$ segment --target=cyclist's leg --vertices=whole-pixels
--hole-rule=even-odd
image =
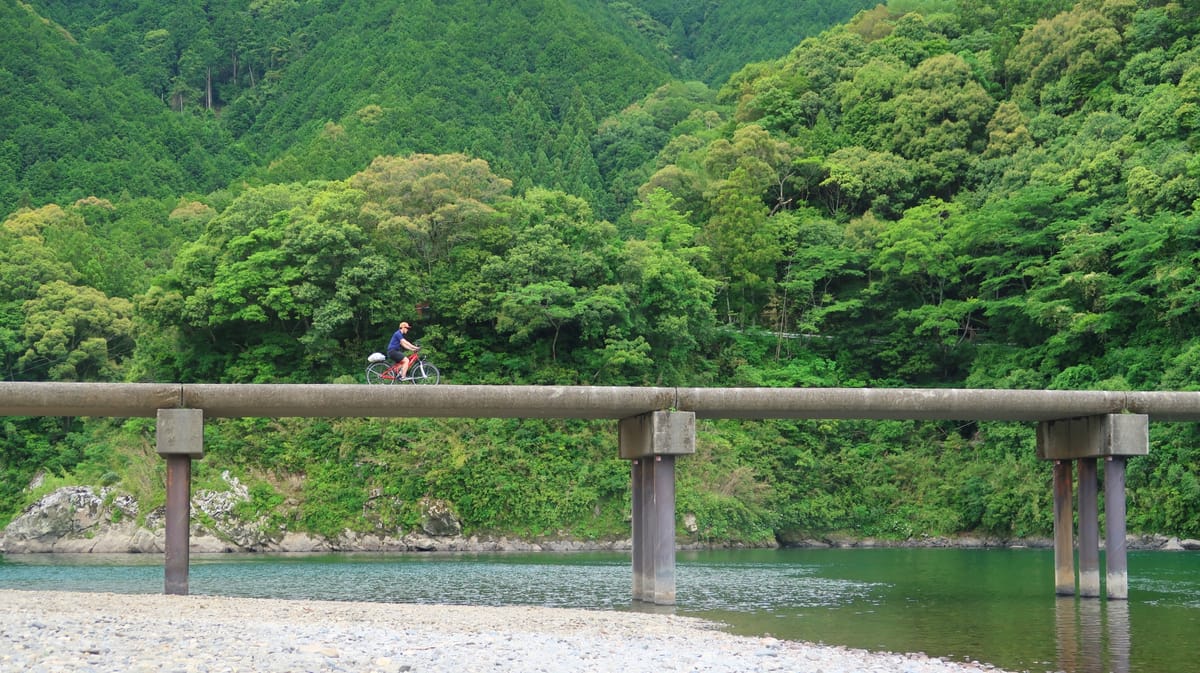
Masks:
[[[417,352],[413,352],[402,360],[400,375],[401,378],[407,377],[409,368],[418,358]]]
[[[401,374],[402,364],[406,356],[403,350],[391,350],[387,352],[388,358],[392,359],[392,364],[389,368],[386,373],[390,377],[399,378]]]

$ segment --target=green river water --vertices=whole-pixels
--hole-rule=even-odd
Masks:
[[[188,592],[203,595],[491,605],[538,605],[613,610],[669,611],[723,622],[732,633],[783,638],[882,651],[919,652],[961,661],[977,661],[1014,671],[1062,671],[1066,673],[1187,673],[1200,670],[1196,649],[1200,642],[1200,552],[1130,551],[1128,601],[1056,597],[1053,588],[1053,551],[1040,549],[852,549],[682,551],[677,554],[677,606],[665,608],[631,602],[631,562],[628,553],[444,554],[192,554]],[[0,588],[161,594],[165,577],[160,555],[52,555],[0,555]]]

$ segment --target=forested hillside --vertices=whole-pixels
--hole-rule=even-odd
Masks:
[[[39,62],[51,81],[89,61],[107,67],[85,93],[101,108],[107,96],[154,96],[160,104],[118,109],[123,122],[157,127],[168,111],[188,129],[175,142],[205,146],[207,155],[173,145],[122,148],[122,152],[149,156],[180,175],[169,176],[172,193],[207,192],[241,178],[256,182],[346,178],[379,155],[464,152],[513,177],[519,189],[544,185],[584,196],[611,219],[628,205],[626,193],[610,194],[603,163],[590,146],[600,121],[676,77],[701,75],[712,84],[750,60],[781,56],[799,41],[869,5],[868,0],[777,2],[709,3],[603,2],[599,0],[527,0],[515,3],[296,0],[192,2],[85,0],[77,2],[38,0],[30,5],[65,28],[57,30],[18,5],[11,10],[42,32],[57,31],[75,53],[68,57],[60,45],[40,51],[44,42],[0,57]],[[122,193],[163,196],[164,185],[141,185],[153,172],[135,176],[90,170],[97,159],[80,148],[96,133],[104,134],[106,144],[130,142],[142,133],[105,134],[102,126],[79,130],[80,113],[69,102],[54,100],[47,106],[55,115],[36,123],[14,154],[40,165],[15,167],[12,195],[0,194],[0,211],[23,199],[35,205],[90,195],[109,198]],[[52,158],[58,173],[46,176]],[[40,77],[19,80],[33,87]],[[19,23],[10,32],[27,33]]]
[[[805,37],[818,34],[829,26],[845,21],[859,11],[878,4],[870,0],[844,0],[836,2],[817,0],[796,0],[789,2],[713,2],[709,0],[636,0],[632,2],[607,2],[631,26],[650,39],[655,46],[669,54],[673,73],[681,79],[702,81],[709,85],[717,86],[748,63],[773,59],[785,54]]]
[[[7,0],[0,4],[0,34],[5,38],[0,55],[0,212],[9,213],[18,205],[43,205],[54,200],[66,204],[83,197],[127,195],[166,198],[190,191],[209,192],[228,184],[231,174],[236,175],[248,165],[249,157],[234,144],[228,131],[190,115],[174,115],[132,77],[101,56],[82,46],[68,32],[42,18],[27,4]]]
[[[382,349],[398,321],[407,319],[448,382],[624,385],[865,386],[1190,390],[1200,371],[1200,219],[1194,207],[1200,196],[1200,7],[1162,0],[905,0],[869,8],[709,84],[679,76],[720,72],[728,54],[753,54],[750,44],[726,51],[695,22],[700,3],[526,2],[500,8],[462,3],[327,3],[282,1],[206,5],[211,15],[257,20],[279,33],[266,43],[225,45],[221,56],[238,77],[203,68],[157,88],[131,42],[163,29],[148,5],[44,3],[43,11],[72,31],[29,22],[29,30],[66,49],[77,40],[142,102],[148,118],[183,119],[180,138],[231,138],[213,153],[238,168],[218,187],[207,172],[163,192],[80,192],[79,184],[21,197],[0,228],[0,355],[10,380],[83,380],[346,383],[360,381],[366,353]],[[322,533],[412,527],[422,497],[450,501],[467,531],[594,538],[627,535],[628,467],[615,458],[614,427],[579,422],[343,419],[211,422],[196,480],[215,485],[226,468],[253,486],[246,512],[276,526]],[[1051,528],[1049,468],[1034,457],[1032,428],[1019,424],[823,422],[701,423],[698,454],[679,463],[681,535],[699,541],[762,543],[839,532],[899,539],[970,532],[1006,537],[1045,535]],[[111,484],[153,506],[163,498],[149,423],[8,419],[3,436],[0,521],[42,491],[64,483]],[[1151,455],[1129,462],[1130,530],[1200,537],[1200,436],[1190,424],[1154,424]],[[714,28],[735,19],[705,3],[702,24]],[[681,43],[709,50],[675,63]],[[49,476],[33,493],[22,490],[39,471]]]

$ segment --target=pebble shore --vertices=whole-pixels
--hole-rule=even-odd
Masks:
[[[530,607],[483,607],[183,596],[0,590],[0,671],[32,673],[211,673],[291,673],[310,672],[399,673],[552,673],[579,672],[622,673],[707,672],[717,673],[783,671],[790,673],[957,673],[999,670],[987,665],[946,661],[921,655],[878,653],[765,638],[738,637],[720,631],[718,624],[671,614]]]

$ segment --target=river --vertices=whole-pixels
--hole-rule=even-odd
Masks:
[[[1200,554],[1192,552],[1129,551],[1129,600],[1058,598],[1053,589],[1053,551],[1040,549],[850,549],[682,551],[677,554],[677,604],[673,609],[631,602],[631,564],[627,553],[450,554],[191,554],[189,593],[200,595],[493,605],[540,605],[612,610],[663,610],[720,621],[734,634],[763,635],[880,651],[919,652],[955,660],[973,660],[1016,671],[1083,673],[1180,673],[1197,670],[1195,647],[1200,641]],[[163,558],[158,555],[0,555],[0,588],[19,589],[162,593],[164,582]]]

